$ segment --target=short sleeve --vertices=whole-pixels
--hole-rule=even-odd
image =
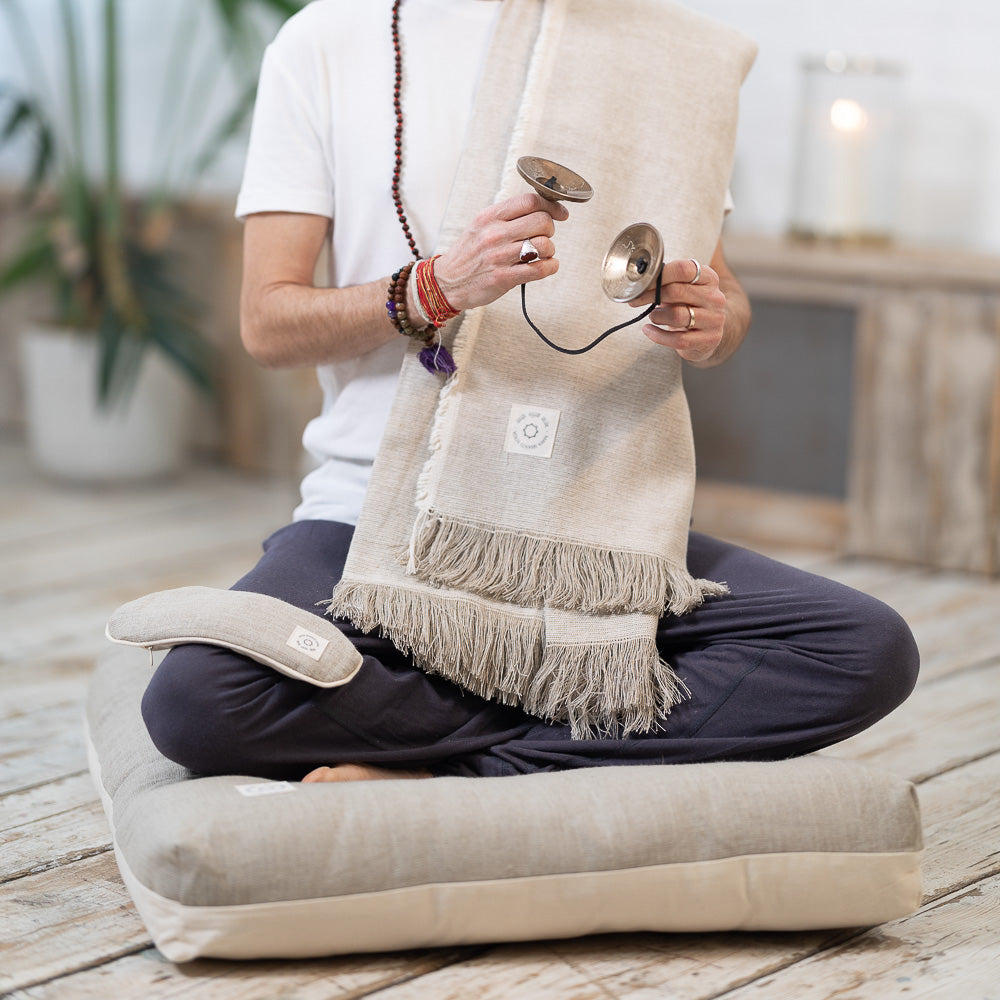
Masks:
[[[334,195],[331,128],[326,81],[310,72],[308,53],[296,61],[281,35],[266,51],[262,64],[242,184],[237,201],[236,216],[241,219],[256,212],[285,211],[333,217]],[[299,70],[293,73],[289,66],[298,66]]]

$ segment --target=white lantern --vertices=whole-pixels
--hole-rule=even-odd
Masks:
[[[902,67],[880,60],[831,52],[822,58],[803,61],[803,85],[791,222],[792,233],[800,236],[871,242],[890,240],[895,232],[902,132]]]

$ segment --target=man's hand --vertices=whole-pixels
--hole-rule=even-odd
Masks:
[[[554,275],[559,267],[552,238],[555,232],[555,221],[565,221],[570,215],[561,203],[548,201],[534,192],[526,192],[484,209],[452,247],[435,262],[435,273],[439,286],[451,305],[459,311],[491,303],[518,285]],[[530,239],[540,257],[531,263],[522,263],[519,256],[523,242]]]
[[[699,367],[710,367],[720,363],[732,355],[742,342],[750,323],[750,306],[741,286],[726,264],[720,243],[715,250],[711,264],[697,262],[691,259],[679,259],[664,264],[662,270],[661,302],[642,329],[644,334],[655,343],[671,348],[683,359]],[[650,290],[628,304],[634,307],[649,306],[654,300],[655,290]]]

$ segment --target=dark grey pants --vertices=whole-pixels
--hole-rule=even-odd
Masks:
[[[729,544],[692,533],[687,563],[693,576],[728,582],[732,595],[710,599],[692,613],[661,620],[657,643],[692,693],[652,733],[621,739],[572,740],[568,729],[471,695],[447,680],[422,673],[387,640],[339,624],[365,656],[360,673],[344,687],[320,690],[225,649],[196,643],[175,648],[163,659],[144,697],[143,714],[154,743],[165,756],[202,774],[232,773],[295,780],[316,766],[347,762],[426,767],[439,774],[501,775],[590,766],[784,758],[818,750],[863,730],[898,706],[913,689],[919,659],[909,628],[895,612],[874,598]],[[353,529],[335,522],[307,521],[284,526],[265,542],[263,559],[233,589],[266,593],[320,615],[343,568]]]

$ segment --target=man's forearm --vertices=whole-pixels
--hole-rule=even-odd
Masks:
[[[245,298],[241,310],[241,334],[246,350],[263,366],[276,368],[318,365],[358,357],[395,339],[398,335],[388,320],[385,307],[387,279],[360,285],[337,289],[316,288],[292,282],[276,284],[262,289],[251,298]]]
[[[385,302],[389,278],[344,288],[321,288],[314,285],[316,265],[329,233],[329,220],[320,216],[291,213],[263,213],[249,216],[245,224],[243,282],[240,305],[241,338],[248,352],[262,365],[275,368],[318,365],[362,356],[399,336],[387,317]]]

